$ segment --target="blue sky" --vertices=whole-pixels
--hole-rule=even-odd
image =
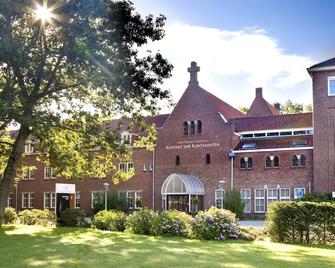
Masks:
[[[308,103],[312,103],[311,81],[305,69],[313,64],[335,56],[335,46],[334,19],[335,1],[287,0],[274,1],[270,0],[236,0],[232,1],[212,0],[205,1],[173,0],[134,0],[135,7],[143,15],[150,13],[157,15],[161,13],[167,17],[166,38],[158,43],[149,45],[151,49],[161,51],[175,66],[173,77],[163,85],[171,89],[173,100],[177,101],[187,85],[188,77],[186,70],[191,60],[197,61],[201,68],[199,79],[200,85],[234,106],[249,106],[254,96],[254,87],[263,86],[265,98],[272,102],[278,101],[283,102],[289,98],[294,101]]]

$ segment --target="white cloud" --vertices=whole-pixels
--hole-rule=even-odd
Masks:
[[[305,69],[312,65],[313,61],[310,57],[286,53],[279,45],[276,39],[269,36],[264,30],[255,28],[247,28],[240,31],[229,31],[218,29],[178,23],[166,26],[166,36],[160,41],[149,45],[150,49],[160,51],[174,66],[173,76],[164,85],[170,88],[175,101],[177,101],[186,87],[189,77],[186,71],[191,61],[197,61],[201,68],[199,79],[200,85],[234,106],[249,105],[253,99],[254,93],[253,88],[259,86],[264,87],[266,97],[271,101],[281,101],[288,98],[295,99],[295,95],[289,96],[285,90],[297,88],[310,79]],[[309,102],[310,92],[299,100]],[[279,97],[282,93],[283,99]]]

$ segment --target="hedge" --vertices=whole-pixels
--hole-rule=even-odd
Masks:
[[[100,211],[94,216],[93,221],[93,226],[98,229],[102,230],[117,231],[123,232],[125,230],[126,226],[126,214],[122,211],[116,211],[108,210],[110,211],[103,210],[101,211]]]
[[[273,241],[293,243],[320,244],[331,244],[335,243],[335,203],[325,202],[318,203],[316,202],[303,202],[278,202],[271,203],[266,218],[266,229],[269,236]]]
[[[55,212],[46,209],[42,210],[38,209],[34,209],[30,210],[26,209],[27,210],[24,210],[19,213],[19,217],[21,224],[33,225],[37,225],[48,226],[55,225],[57,220]]]
[[[85,226],[85,217],[86,215],[84,211],[79,209],[71,208],[67,208],[61,212],[60,218],[60,222],[62,226],[75,227],[81,227]]]

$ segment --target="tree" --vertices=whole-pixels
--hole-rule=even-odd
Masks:
[[[303,104],[295,103],[294,104],[291,100],[287,100],[282,106],[281,104],[281,112],[284,114],[291,114],[302,113],[303,111]]]
[[[243,113],[246,113],[244,114],[248,113],[249,110],[250,109],[244,106],[239,106],[238,109],[240,111]]]
[[[229,189],[225,191],[224,200],[224,205],[225,209],[229,210],[234,213],[235,213],[238,218],[240,218],[243,216],[244,206],[245,205],[240,193],[241,192],[235,189]]]
[[[14,178],[23,172],[24,160],[24,146],[27,141],[37,139],[36,150],[39,160],[54,167],[56,174],[67,178],[80,179],[94,175],[102,178],[113,171],[115,180],[127,179],[126,175],[116,170],[112,160],[129,156],[127,146],[121,143],[118,134],[114,131],[108,131],[101,126],[104,118],[122,114],[133,118],[133,124],[140,124],[136,129],[141,134],[152,133],[142,140],[147,144],[153,141],[152,132],[142,124],[143,113],[155,113],[157,100],[169,97],[169,92],[159,87],[163,80],[171,75],[172,66],[161,54],[149,52],[140,56],[137,49],[149,42],[160,40],[164,35],[165,16],[161,15],[155,18],[151,15],[143,18],[136,12],[131,1],[94,0],[40,1],[14,0],[2,0],[0,5],[0,130],[2,134],[0,140],[0,158],[3,178],[0,184],[0,219],[3,214],[10,188],[13,184]],[[8,128],[14,124],[18,128],[17,132],[8,134]]]

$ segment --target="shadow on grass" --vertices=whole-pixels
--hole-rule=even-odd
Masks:
[[[204,241],[175,238],[143,236],[124,233],[117,233],[105,232],[91,229],[69,228],[34,229],[33,227],[21,227],[5,226],[0,233],[0,263],[7,267],[41,267],[45,266],[52,267],[58,266],[75,267],[182,267],[196,266],[201,267],[324,267],[335,267],[335,248],[308,247],[296,245],[289,245],[266,242],[249,242],[240,240],[234,241]]]

